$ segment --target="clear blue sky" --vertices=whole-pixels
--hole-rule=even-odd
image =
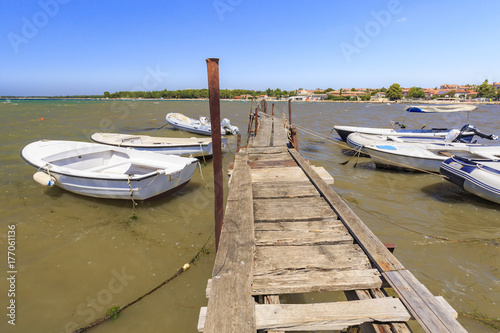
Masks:
[[[207,87],[206,57],[220,58],[220,84],[222,89],[274,89],[314,88],[388,87],[394,82],[406,86],[434,87],[446,83],[479,84],[486,80],[500,82],[499,1],[400,0],[364,1],[226,0],[189,1],[29,0],[17,1],[2,1],[0,8],[0,95],[56,95],[99,94],[124,90],[171,90]]]

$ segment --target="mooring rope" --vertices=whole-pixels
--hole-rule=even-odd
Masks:
[[[189,269],[191,264],[195,262],[201,255],[202,253],[206,251],[206,247],[215,232],[214,230],[210,235],[205,243],[202,247],[192,259],[187,263],[182,266],[176,273],[166,280],[148,292],[133,301],[122,307],[113,312],[105,317],[101,318],[86,326],[76,330],[72,333],[79,333],[84,332],[115,316],[127,308],[138,302],[147,296],[151,294],[176,278]]]

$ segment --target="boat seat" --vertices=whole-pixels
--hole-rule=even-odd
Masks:
[[[128,160],[124,162],[110,165],[110,164],[100,166],[85,170],[85,171],[89,172],[108,173],[112,173],[123,174],[130,168],[131,164]]]

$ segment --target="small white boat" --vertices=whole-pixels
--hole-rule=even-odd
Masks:
[[[164,154],[199,157],[202,156],[209,156],[213,154],[211,138],[195,138],[197,137],[185,138],[153,137],[144,135],[136,135],[112,133],[95,133],[91,136],[91,140],[98,143],[114,146],[154,152]],[[222,138],[222,148],[227,147],[227,138]]]
[[[197,166],[197,159],[170,155],[164,155],[155,153],[93,143],[51,140],[41,140],[27,145],[21,152],[21,158],[39,170],[34,176],[35,180],[43,185],[51,186],[56,185],[71,192],[92,197],[105,198],[145,200],[166,195],[179,189],[189,182]]]
[[[411,136],[415,137],[422,136],[437,136],[444,137],[452,129],[444,128],[433,128],[427,129],[423,128],[419,129],[407,129],[404,124],[405,118],[401,121],[392,122],[394,126],[399,126],[399,128],[376,128],[368,127],[346,126],[335,125],[334,128],[343,141],[347,141],[348,135],[352,133],[359,133],[379,135],[404,136]],[[477,106],[471,105],[448,105],[440,106],[428,105],[426,106],[409,106],[403,110],[407,112],[406,116],[407,116],[411,113],[437,113],[460,112],[469,112],[477,109]],[[469,141],[472,139],[473,133],[464,132],[462,139],[464,141]]]
[[[454,156],[442,162],[440,169],[440,173],[445,176],[447,180],[461,187],[465,190],[480,197],[500,204],[500,159],[471,159],[458,156]]]
[[[172,126],[178,129],[199,134],[206,135],[211,135],[211,124],[207,117],[202,117],[198,120],[191,118],[179,113],[168,113],[166,116],[166,121]],[[221,123],[221,135],[231,134],[235,135],[239,133],[239,130],[237,126],[232,126],[228,118],[224,118]]]

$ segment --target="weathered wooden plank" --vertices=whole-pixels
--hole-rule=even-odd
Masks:
[[[274,222],[254,222],[254,231],[299,231],[306,232],[308,231],[316,233],[326,232],[340,230],[346,230],[345,226],[336,218],[328,218],[324,219],[308,221],[297,222],[299,221],[289,222],[284,221]]]
[[[270,329],[278,329],[288,331],[340,330],[366,322],[371,322],[376,321],[380,322],[407,321],[410,316],[405,308],[398,299],[392,298],[385,298],[381,299],[375,299],[345,302],[306,304],[290,304],[270,305],[258,304],[255,306],[257,325],[257,329],[269,330]]]
[[[271,146],[272,130],[272,119],[268,117],[263,117],[260,119],[259,126],[257,131],[257,135],[256,135],[252,144],[252,147],[267,147]]]
[[[247,147],[246,151],[250,154],[275,154],[284,153],[288,151],[288,147]]]
[[[285,167],[281,168],[277,167],[278,168],[258,169],[252,169],[251,173],[252,175],[252,182],[303,182],[310,181],[306,175],[300,167]],[[313,167],[311,166],[312,169],[316,170],[321,173],[320,177],[323,177],[324,181],[328,183],[333,184],[333,179],[329,173],[321,167],[319,168]]]
[[[285,160],[277,160],[269,161],[267,160],[249,161],[249,165],[252,169],[261,168],[274,168],[293,167],[297,167],[297,163],[292,159],[287,159]]]
[[[255,221],[303,221],[327,218],[336,216],[327,203],[322,198],[314,197],[308,197],[304,198],[287,198],[265,199],[254,199],[254,217]]]
[[[364,323],[359,326],[360,331],[363,333],[371,333],[375,332],[380,333],[410,333],[412,332],[406,323],[401,322],[397,323]],[[367,289],[361,290],[362,289],[347,291],[344,292],[346,296],[349,301],[356,300],[363,300],[375,298],[384,298],[388,296],[381,289],[377,288],[370,288],[370,290]]]
[[[306,272],[335,270],[339,271],[346,270],[353,270],[370,269],[371,267],[368,259],[361,249],[356,244],[340,244],[338,245],[289,246],[259,246],[255,248],[254,264],[254,268],[253,272],[254,276],[287,274],[296,271],[301,271]]]
[[[455,332],[453,333],[467,332],[457,320],[452,316],[447,308],[442,306],[440,302],[434,297],[426,287],[422,284],[407,270],[385,272],[382,274],[399,296],[401,300],[406,306],[412,315],[426,332]]]
[[[273,120],[274,131],[273,140],[273,146],[286,146],[288,142],[288,137],[286,129],[283,124],[283,121],[281,117],[274,117]]]
[[[303,182],[283,183],[264,182],[266,183],[253,183],[252,186],[253,195],[254,199],[263,198],[283,198],[306,197],[319,197],[320,195],[316,188],[308,181]]]
[[[365,252],[381,271],[387,271],[404,269],[404,267],[384,245],[350,208],[337,194],[329,185],[324,182],[321,178],[305,160],[299,153],[292,149],[288,149],[290,153],[297,162],[303,169],[325,199],[335,211],[339,217],[339,219],[343,222]]]
[[[277,160],[287,160],[294,161],[294,160],[288,152],[288,151],[285,152],[269,154],[250,154],[249,157],[249,161],[259,161],[264,160],[268,161]],[[284,148],[280,148],[281,150]]]
[[[380,288],[383,282],[377,269],[365,269],[337,271],[333,270],[322,271],[318,270],[304,269],[305,270],[285,271],[287,272],[280,271],[275,274],[258,275],[254,277],[252,285],[252,292],[254,295],[277,294],[288,294],[312,292],[333,291],[341,291],[350,289],[367,288]]]
[[[247,164],[247,154],[240,153],[235,156],[235,167],[232,179],[232,185],[229,190],[225,216],[220,241],[212,275],[211,291],[206,314],[206,320],[203,326],[205,332],[256,332],[254,300],[251,296],[251,283],[253,255],[255,246],[253,227],[253,203],[250,179],[250,169]]]
[[[316,245],[353,244],[353,239],[345,227],[337,219],[327,219],[319,221],[299,222],[258,222],[254,225],[256,244],[258,246],[265,245],[269,246],[274,245],[302,246],[309,245]]]

